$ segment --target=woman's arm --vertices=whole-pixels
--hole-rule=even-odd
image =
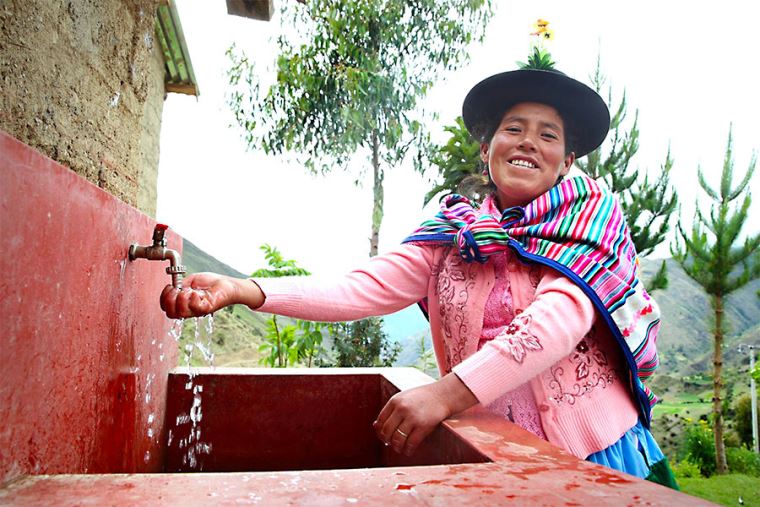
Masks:
[[[266,300],[257,310],[301,319],[321,321],[351,321],[373,316],[390,314],[413,304],[426,296],[431,274],[431,267],[434,248],[430,246],[402,245],[387,253],[369,259],[365,265],[333,280],[311,277],[255,278],[255,282],[265,294]]]
[[[209,314],[231,304],[245,304],[253,309],[302,319],[322,321],[347,321],[391,313],[412,304],[426,296],[435,246],[402,245],[392,251],[368,260],[365,266],[335,279],[319,279],[315,277],[297,277],[241,279],[210,273],[204,273],[188,276],[185,282],[185,290],[179,290],[171,286],[166,287],[161,296],[161,306],[169,318],[183,318]]]
[[[384,406],[373,425],[380,439],[387,445],[391,445],[396,452],[411,455],[423,440],[444,420],[478,403],[477,398],[455,374],[451,373],[432,383],[397,393]]]

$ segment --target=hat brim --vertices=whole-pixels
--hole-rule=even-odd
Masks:
[[[535,102],[549,105],[555,108],[563,119],[567,130],[571,130],[576,158],[584,156],[600,146],[609,131],[610,119],[609,110],[603,99],[590,87],[557,71],[523,69],[494,75],[476,84],[467,95],[464,101],[462,114],[465,125],[472,136],[477,140],[482,142],[497,128],[504,114],[514,105],[525,102]]]

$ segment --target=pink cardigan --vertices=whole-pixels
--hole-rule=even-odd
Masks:
[[[542,425],[549,441],[581,458],[608,447],[636,423],[638,415],[630,394],[622,356],[604,325],[594,325],[596,315],[592,303],[574,283],[546,267],[525,265],[511,256],[508,268],[516,317],[504,332],[478,350],[485,304],[495,281],[492,264],[466,263],[453,248],[439,246],[407,244],[383,255],[369,259],[366,265],[337,280],[322,281],[309,277],[255,279],[267,297],[265,303],[259,310],[303,319],[322,321],[348,321],[395,312],[427,297],[433,343],[441,374],[453,371],[484,405],[529,381],[539,410]]]

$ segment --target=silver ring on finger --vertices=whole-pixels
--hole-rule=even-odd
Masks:
[[[401,435],[404,439],[408,438],[408,434],[403,431],[399,428],[398,427],[395,431]]]

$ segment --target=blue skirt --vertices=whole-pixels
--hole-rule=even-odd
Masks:
[[[586,460],[595,463],[632,475],[668,486],[679,490],[667,460],[649,430],[639,420],[636,425],[631,428],[616,442],[604,449],[588,456]]]

